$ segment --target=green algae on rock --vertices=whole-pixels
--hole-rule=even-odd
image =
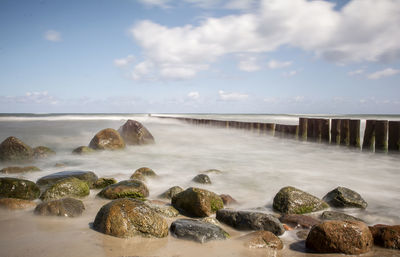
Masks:
[[[75,148],[72,152],[73,154],[82,155],[93,153],[95,152],[95,150],[87,146],[82,146]]]
[[[131,180],[127,180],[121,181],[118,183],[110,185],[106,187],[101,191],[97,194],[101,197],[109,199],[126,198],[136,198],[143,199],[149,195],[149,191],[147,187],[142,181],[133,179]]]
[[[74,177],[79,179],[87,183],[89,187],[90,188],[94,188],[94,184],[98,179],[97,175],[94,172],[90,171],[62,171],[60,172],[54,173],[43,177],[37,180],[37,184],[41,187],[47,187],[55,183],[60,180],[65,178]]]
[[[161,198],[172,199],[173,197],[174,196],[179,193],[185,190],[182,190],[184,189],[178,186],[175,186],[170,188],[160,195],[158,196]]]
[[[113,178],[99,178],[94,184],[94,188],[98,189],[102,189],[110,185],[118,183],[117,182],[117,180]]]
[[[144,167],[137,169],[132,175],[130,178],[131,179],[136,179],[144,181],[147,177],[157,177],[157,174],[151,169],[147,167]]]
[[[23,199],[28,200],[33,200],[38,198],[40,194],[40,190],[38,186],[33,182],[28,180],[6,177],[2,177],[4,178],[0,178],[0,197],[13,198]]]
[[[34,166],[26,166],[22,167],[16,166],[9,166],[11,167],[7,167],[0,170],[0,173],[6,174],[23,173],[27,172],[40,171],[40,169],[38,167]]]
[[[43,200],[46,201],[58,199],[66,197],[76,197],[80,198],[89,195],[90,191],[89,187],[86,182],[83,181],[74,177],[68,177],[70,178],[65,178],[58,181],[45,190],[43,194],[39,197]]]

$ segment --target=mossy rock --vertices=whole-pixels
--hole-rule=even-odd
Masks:
[[[211,180],[208,175],[204,174],[200,174],[196,176],[193,179],[194,182],[202,184],[211,184]]]
[[[34,153],[31,147],[27,145],[16,137],[9,137],[3,141],[0,145],[0,161],[8,161],[12,162],[25,161],[31,161],[33,158],[33,153]]]
[[[327,203],[316,197],[310,194],[298,189],[294,187],[283,187],[279,192],[278,192],[274,198],[273,203],[273,208],[278,211],[282,213],[289,214],[301,214],[313,212],[318,211],[325,209],[329,207]]]
[[[178,186],[173,186],[175,187],[172,187],[167,190],[158,197],[162,198],[171,199],[174,198],[172,197],[179,193],[185,190],[182,190],[184,189]]]
[[[33,182],[28,180],[14,178],[6,177],[2,177],[4,178],[0,178],[0,197],[11,198],[15,198],[29,200],[33,200],[38,198],[40,194],[40,190],[38,186]]]
[[[131,180],[127,180],[121,181],[118,183],[110,185],[105,188],[97,194],[101,197],[109,199],[128,198],[134,198],[143,199],[149,195],[149,191],[147,187],[142,181],[133,179]]]
[[[78,147],[72,151],[73,154],[82,155],[93,153],[95,152],[95,150],[87,146],[81,146],[79,147]]]
[[[165,205],[153,204],[152,202],[148,201],[146,201],[145,204],[162,216],[171,218],[179,216],[179,211],[174,208],[173,206],[169,205]]]
[[[85,182],[74,177],[68,177],[70,178],[65,178],[56,182],[56,183],[50,186],[40,197],[42,200],[46,201],[64,198],[67,197],[76,197],[80,198],[89,195],[90,191],[89,187],[86,182]]]
[[[36,203],[34,201],[21,199],[13,198],[0,198],[0,208],[11,210],[19,210],[35,208],[36,207]]]
[[[99,178],[94,184],[94,188],[99,189],[101,189],[113,184],[116,184],[117,182],[117,180],[113,178]]]
[[[151,169],[147,167],[143,167],[138,169],[134,172],[130,178],[131,179],[136,179],[144,181],[147,177],[152,178],[157,177],[157,174]]]
[[[40,171],[40,169],[38,167],[34,166],[26,166],[22,167],[14,166],[10,166],[12,167],[7,167],[0,170],[0,173],[7,174],[23,173],[28,172]]]
[[[54,200],[42,203],[36,206],[36,207],[34,211],[35,215],[50,216],[75,217],[80,216],[83,212],[85,209],[85,207],[82,201],[77,199],[71,198],[64,198],[62,199]]]
[[[331,206],[339,208],[360,208],[365,209],[368,205],[366,201],[361,197],[361,195],[354,191],[350,189],[343,187],[338,187],[333,190],[323,197],[324,202],[325,201]]]
[[[102,130],[95,135],[89,144],[89,147],[96,150],[113,150],[124,149],[125,147],[125,143],[123,139],[120,134],[116,130],[109,128]]]
[[[223,208],[223,202],[221,198],[216,194],[207,190],[198,188],[191,187],[182,192],[175,195],[172,199],[172,205],[177,209],[186,214],[190,216],[199,217],[205,217],[209,216],[214,213],[218,210]]]
[[[94,185],[98,179],[97,175],[94,172],[90,171],[63,171],[55,173],[43,177],[39,179],[38,178],[37,184],[41,187],[46,187],[50,186],[58,181],[62,179],[73,177],[77,178],[87,183],[89,187],[90,188],[94,188]]]
[[[154,138],[150,132],[139,122],[134,120],[128,120],[125,124],[118,129],[118,131],[121,135],[122,137],[128,145],[137,145],[154,144],[155,142]]]
[[[47,158],[56,154],[56,152],[48,147],[42,146],[38,146],[33,149],[34,153],[33,154],[35,159]]]

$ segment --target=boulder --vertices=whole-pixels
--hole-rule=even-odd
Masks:
[[[158,197],[162,198],[171,199],[174,198],[172,197],[179,193],[185,190],[182,190],[184,189],[178,186],[173,186],[175,187],[172,187],[167,190]]]
[[[115,184],[117,183],[116,179],[112,178],[99,178],[94,184],[94,188],[98,189],[102,189],[110,185]]]
[[[270,214],[264,212],[256,211],[240,211],[229,209],[222,209],[217,211],[216,216],[217,220],[230,226],[238,230],[262,230],[269,231],[277,235],[282,235],[285,231],[284,227],[278,219],[274,216]]]
[[[49,216],[53,216],[74,217],[81,216],[81,215],[85,209],[85,207],[82,201],[77,199],[71,198],[65,198],[61,199],[55,200],[44,202],[40,204],[35,208],[34,212],[36,215]]]
[[[282,213],[289,214],[301,214],[313,212],[322,210],[329,207],[328,204],[316,197],[310,194],[296,188],[288,186],[283,188],[278,192],[274,198],[273,203],[273,208],[278,211]]]
[[[51,185],[62,179],[66,178],[73,177],[77,178],[87,183],[89,187],[90,188],[94,188],[94,185],[98,179],[97,175],[94,172],[90,171],[61,171],[63,172],[59,172],[48,175],[38,179],[37,184],[42,187],[46,187]]]
[[[392,226],[379,224],[369,227],[369,228],[372,234],[374,241],[375,244],[385,248],[396,249],[400,250],[400,225],[396,225]]]
[[[157,177],[157,174],[151,169],[147,167],[143,167],[138,169],[134,172],[130,178],[131,179],[145,180],[148,177]]]
[[[11,210],[18,210],[34,208],[36,207],[36,203],[33,201],[21,199],[13,198],[0,198],[0,208]]]
[[[220,196],[225,206],[228,205],[238,204],[237,203],[237,201],[229,195],[227,194],[221,194],[218,196]]]
[[[93,228],[98,231],[113,236],[123,238],[127,238],[138,235],[146,237],[156,237],[160,238],[168,235],[168,225],[166,219],[162,217],[140,200],[128,198],[114,200],[102,207],[97,214],[93,224]]]
[[[0,173],[8,174],[21,173],[36,171],[40,171],[40,169],[35,166],[26,166],[22,167],[14,166],[10,166],[12,167],[7,167],[0,170]]]
[[[223,208],[223,204],[222,200],[218,195],[214,193],[204,189],[196,188],[191,187],[182,192],[177,194],[173,197],[171,202],[174,207],[185,214],[196,217],[206,217],[214,213],[218,210]]]
[[[109,199],[126,198],[134,198],[143,199],[149,195],[149,191],[147,187],[142,181],[133,179],[131,180],[127,180],[121,181],[118,183],[110,185],[105,188],[97,194],[101,197]]]
[[[262,231],[256,231],[249,234],[243,236],[238,239],[243,242],[246,247],[254,249],[255,248],[266,248],[279,250],[283,249],[283,244],[279,237],[269,231],[265,231],[261,230]]]
[[[118,131],[121,135],[122,137],[128,145],[138,145],[151,144],[155,143],[154,138],[150,132],[139,122],[134,120],[128,120],[125,124],[118,129]]]
[[[373,243],[372,235],[365,223],[357,221],[326,221],[313,227],[309,233],[306,242],[306,247],[320,253],[330,253],[359,254],[365,253],[371,250]]]
[[[27,180],[15,178],[6,177],[2,177],[1,179],[0,177],[0,197],[11,198],[15,198],[29,200],[33,200],[38,198],[40,194],[40,190],[39,188],[34,182]]]
[[[341,212],[331,211],[324,211],[321,215],[321,219],[324,220],[347,220],[360,221],[364,221],[360,219],[355,217]]]
[[[153,204],[152,202],[146,201],[145,204],[155,211],[157,213],[165,217],[169,217],[170,218],[179,216],[179,211],[174,208],[173,206],[169,205],[165,205]]]
[[[83,181],[74,177],[70,177],[59,180],[46,189],[40,197],[44,201],[54,200],[66,197],[76,197],[80,198],[89,195],[90,191],[89,186]]]
[[[95,150],[87,146],[82,146],[75,148],[72,152],[73,154],[82,155],[89,154],[95,152]]]
[[[95,135],[89,144],[89,147],[96,150],[113,150],[124,149],[125,147],[125,143],[123,139],[120,134],[116,130],[109,128],[102,130]]]
[[[205,243],[212,240],[223,240],[229,237],[229,234],[219,227],[215,225],[197,220],[189,219],[178,219],[171,224],[170,230],[173,235],[178,238],[189,240],[201,243]]]
[[[0,145],[0,161],[9,161],[13,162],[22,161],[31,161],[33,158],[33,151],[31,147],[27,145],[16,137],[9,137],[3,141]]]
[[[200,174],[196,176],[191,180],[197,183],[204,184],[211,184],[211,181],[208,175],[204,174]]]
[[[56,152],[49,148],[44,146],[38,146],[33,149],[33,154],[35,159],[47,158],[56,154]]]
[[[221,223],[215,218],[211,217],[203,217],[205,218],[201,218],[200,221],[208,223],[221,227]]]
[[[296,234],[297,237],[302,240],[306,240],[310,230],[299,230],[301,231],[297,231]]]
[[[343,187],[337,187],[337,188],[331,191],[326,195],[322,199],[327,202],[330,206],[341,208],[360,208],[365,209],[368,205],[366,201],[356,192],[350,189]]]
[[[284,214],[279,220],[283,223],[289,224],[291,226],[305,228],[311,228],[311,227],[320,223],[321,223],[319,220],[309,216],[298,214]]]

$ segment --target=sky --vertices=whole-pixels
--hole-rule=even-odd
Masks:
[[[400,114],[400,0],[120,0],[116,1],[108,0],[0,0],[0,113],[239,113]]]

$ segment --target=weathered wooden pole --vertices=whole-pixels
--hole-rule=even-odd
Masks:
[[[343,119],[341,120],[340,133],[340,145],[347,146],[349,146],[350,140],[350,124],[349,126],[350,120],[348,119]]]
[[[309,119],[311,118],[307,119],[307,141],[316,141],[315,135],[316,131],[315,127],[316,123],[315,125],[315,119]]]
[[[331,144],[335,144],[339,145],[340,143],[340,136],[341,120],[339,119],[332,119],[331,122]]]
[[[330,137],[329,133],[330,131],[330,124],[329,119],[319,119],[317,120],[318,126],[318,136],[317,138],[319,143],[325,142],[329,143]]]
[[[363,142],[362,147],[362,151],[369,151],[373,152],[374,151],[375,137],[375,128],[376,120],[366,120],[366,126],[365,126]]]
[[[357,148],[360,148],[360,120],[350,120],[349,123],[349,131],[350,129],[349,136],[349,146]]]
[[[400,121],[389,121],[389,133],[388,146],[388,150],[391,152],[396,152],[400,153]]]
[[[308,119],[306,118],[299,118],[299,129],[298,136],[299,140],[306,141],[307,141],[307,125]]]
[[[274,137],[281,137],[281,124],[277,124],[275,125],[274,134],[273,132]]]
[[[387,152],[388,148],[388,121],[386,120],[377,120],[375,126],[375,152]]]

